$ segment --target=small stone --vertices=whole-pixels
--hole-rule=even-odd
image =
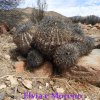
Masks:
[[[16,78],[15,78],[11,75],[9,75],[7,79],[8,80],[11,82],[11,86],[15,86],[18,85],[18,82]]]
[[[21,78],[17,78],[17,79],[18,82],[22,82],[24,80]]]
[[[39,89],[42,89],[42,86],[39,86]]]
[[[4,59],[10,60],[10,56],[8,55],[3,56],[6,58]]]
[[[23,61],[19,61],[15,63],[16,72],[19,73],[20,73],[24,72],[25,64],[25,62]]]
[[[48,88],[49,87],[49,83],[46,83],[46,88]]]
[[[58,88],[55,90],[59,93],[64,93],[66,91],[62,88]]]
[[[85,100],[90,100],[89,97],[86,97]]]
[[[93,27],[90,23],[88,26],[88,27],[92,28]]]
[[[53,89],[55,92],[58,87],[56,84],[54,87],[53,85]]]
[[[1,92],[0,95],[0,100],[4,100],[5,96],[5,92]]]
[[[50,81],[50,85],[54,85],[54,82],[52,81]]]
[[[18,86],[18,89],[17,89],[19,93],[23,93],[22,94],[27,91],[27,89],[21,86]]]
[[[11,100],[11,97],[5,97],[5,99],[3,100]]]
[[[26,61],[26,58],[22,57],[23,56],[18,56],[17,59],[19,61]]]
[[[8,80],[6,80],[5,83],[9,88],[11,85],[10,81]]]
[[[0,90],[5,89],[7,87],[5,86],[7,85],[3,84],[1,85],[0,86]]]
[[[44,84],[44,79],[42,78],[38,79],[40,80],[33,80],[36,81],[39,83]],[[34,82],[33,81],[33,83],[34,83]]]
[[[31,89],[32,89],[32,81],[28,80],[24,80],[22,83],[26,88]]]
[[[7,91],[6,92],[8,96],[13,97],[14,97],[14,88],[9,88],[5,90]]]
[[[93,27],[92,30],[97,30],[97,28],[95,27]]]

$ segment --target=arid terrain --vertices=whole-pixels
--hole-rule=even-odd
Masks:
[[[25,93],[30,92],[28,93],[36,94],[37,92],[38,96],[34,98],[32,97],[34,96],[27,97],[28,98],[27,100],[100,100],[100,52],[100,23],[98,23],[94,25],[89,24],[89,25],[79,23],[85,34],[95,39],[95,43],[96,47],[90,54],[80,58],[76,66],[75,66],[68,72],[61,76],[56,76],[52,75],[52,66],[53,66],[50,62],[46,61],[40,68],[31,72],[25,69],[26,63],[26,58],[22,57],[20,53],[17,52],[16,48],[17,48],[15,44],[13,42],[12,34],[6,31],[7,27],[4,27],[6,26],[1,23],[6,21],[7,25],[11,25],[10,29],[11,28],[16,26],[13,22],[9,22],[10,17],[8,14],[8,18],[4,20],[0,14],[0,24],[1,22],[0,29],[0,100],[26,100],[26,99]],[[29,18],[31,11],[28,7],[27,9],[21,10],[20,8],[20,11],[22,11],[26,14],[22,17],[21,21],[25,21]],[[54,12],[46,12],[47,17],[48,16],[54,16],[60,18],[65,18],[65,22],[68,18]],[[48,94],[48,97],[41,97],[46,94]],[[60,95],[66,95],[70,94],[64,98],[65,97]],[[17,20],[16,22],[21,22]],[[58,95],[55,93],[59,93]]]

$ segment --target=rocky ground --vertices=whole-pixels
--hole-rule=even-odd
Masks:
[[[94,25],[89,24],[89,25],[79,23],[86,34],[100,34],[100,24],[98,23]]]
[[[100,53],[100,47],[98,46],[98,49],[94,49],[90,54],[79,59],[79,60],[76,66],[75,66],[69,71],[65,72],[64,75],[60,76],[52,76],[52,66],[53,66],[50,62],[46,62],[38,69],[31,72],[25,70],[26,62],[26,58],[24,58],[17,52],[16,51],[16,46],[13,42],[12,37],[11,35],[4,32],[4,34],[0,33],[0,72],[0,100],[25,100],[27,97],[28,99],[27,100],[31,100],[29,99],[36,100],[83,100],[100,100]],[[100,45],[99,42],[100,44],[100,26],[99,24],[94,26],[90,25],[82,25],[81,23],[81,25],[83,29],[86,34],[94,38],[95,38],[96,44],[97,45]]]

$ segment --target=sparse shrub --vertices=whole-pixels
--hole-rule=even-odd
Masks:
[[[13,27],[15,27],[23,18],[24,13],[19,11],[15,9],[11,9],[13,10],[0,10],[0,23],[5,23],[5,22],[9,25],[10,29]]]
[[[37,7],[38,8],[34,7],[32,12],[31,19],[34,23],[39,23],[37,22],[41,21],[45,14],[45,11],[47,7],[47,4],[45,0],[41,1],[42,0],[37,0]]]
[[[73,22],[78,23],[79,22],[84,23],[85,21],[85,17],[77,16],[75,16],[71,18]]]
[[[71,20],[76,23],[81,22],[81,23],[92,24],[93,25],[97,23],[100,23],[100,17],[93,15],[88,16],[84,17],[78,16],[71,17]]]
[[[16,44],[20,52],[24,55],[26,55],[27,52],[28,54],[30,47],[31,49],[31,45],[30,45],[32,41],[32,35],[30,31],[30,29],[33,25],[33,23],[32,23],[28,21],[29,22],[23,23],[22,23],[15,28],[17,29],[15,33],[13,33],[13,40],[15,44]]]
[[[97,23],[100,23],[100,17],[98,17],[94,15],[89,15],[91,16],[87,16],[86,19],[86,24],[92,24],[93,25]]]
[[[23,13],[18,11],[19,10],[14,9],[21,3],[23,3],[21,2],[25,0],[0,0],[0,23],[7,23],[9,25],[10,29],[16,25],[21,19],[22,21],[22,17]]]
[[[16,8],[22,0],[0,0],[0,9],[8,10]]]

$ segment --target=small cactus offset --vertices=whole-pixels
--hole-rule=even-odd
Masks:
[[[83,31],[79,25],[74,23],[68,23],[70,24],[66,24],[67,31],[68,29],[70,32],[70,34],[73,38],[72,37],[73,41],[72,39],[73,42],[77,41],[75,42],[79,41],[83,41],[85,36],[84,37],[84,32]]]
[[[66,70],[71,67],[73,67],[76,63],[79,57],[79,53],[78,48],[73,45],[72,43],[67,43],[69,44],[62,45],[56,49],[56,50],[53,56],[53,60],[54,62],[57,66],[58,67],[61,69],[65,69]]]
[[[66,69],[66,70],[73,66],[77,63],[77,61],[79,58],[80,57],[87,54],[91,51],[94,46],[93,40],[89,37],[86,37],[81,29],[78,25],[79,24],[65,23],[65,22],[55,18],[51,17],[45,17],[39,22],[38,26],[37,24],[32,26],[33,25],[28,24],[22,25],[22,26],[21,30],[19,26],[19,29],[18,27],[15,35],[14,33],[14,41],[17,46],[21,52],[28,54],[27,61],[29,66],[34,68],[35,67],[40,66],[43,62],[43,57],[44,57],[51,61],[56,65],[58,69]],[[35,52],[34,50],[30,51],[32,50],[30,49],[35,49]]]
[[[27,66],[29,70],[33,68],[32,67],[36,68],[40,66],[42,63],[43,65],[44,60],[41,54],[37,51],[33,49],[28,53],[27,60]]]
[[[24,54],[28,53],[28,52],[31,47],[30,42],[31,44],[32,38],[32,34],[31,36],[30,28],[32,27],[32,23],[31,22],[28,22],[24,23],[23,25],[23,23],[19,25],[16,27],[16,31],[13,36],[13,40],[14,42],[17,46],[21,53]]]
[[[94,47],[94,40],[91,38],[86,36],[83,42],[84,43],[78,42],[74,43],[73,45],[77,47],[79,51],[80,55],[79,53],[80,57],[84,55],[86,55],[90,53]]]

